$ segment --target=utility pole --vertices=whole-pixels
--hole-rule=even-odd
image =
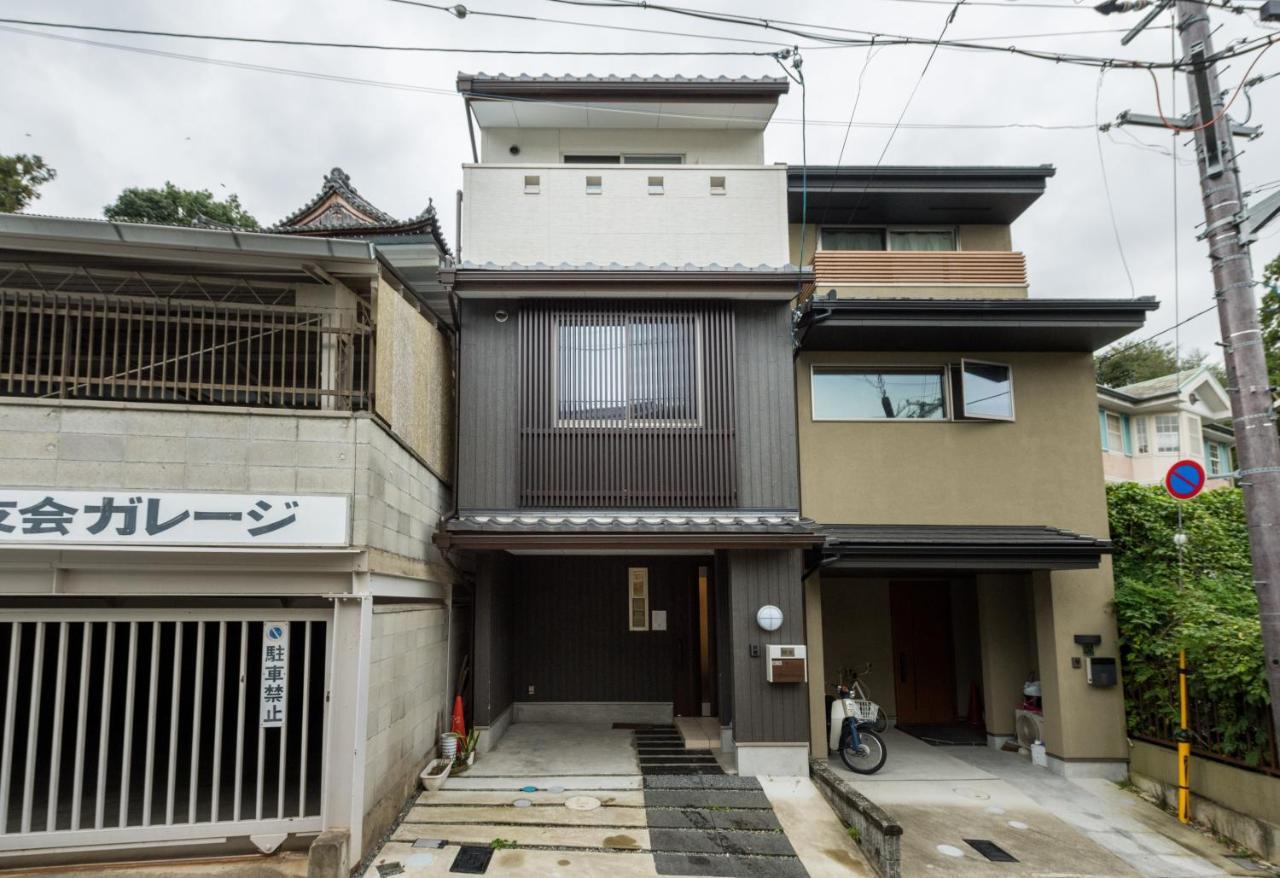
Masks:
[[[1257,136],[1257,130],[1244,130],[1227,119],[1213,49],[1208,3],[1196,0],[1158,0],[1153,4],[1139,0],[1112,0],[1096,8],[1105,13],[1154,5],[1154,9],[1124,38],[1126,43],[1161,12],[1176,4],[1176,21],[1187,70],[1191,109],[1187,116],[1167,122],[1177,130],[1194,131],[1206,225],[1202,236],[1208,243],[1228,381],[1239,467],[1237,477],[1243,491],[1255,588],[1259,602],[1262,636],[1274,727],[1280,732],[1280,452],[1256,301],[1249,246],[1259,228],[1280,212],[1280,200],[1272,196],[1251,209],[1245,204],[1233,142],[1236,136]],[[1121,123],[1151,124],[1149,117],[1122,114]]]

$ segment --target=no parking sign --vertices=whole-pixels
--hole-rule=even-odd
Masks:
[[[1205,469],[1196,460],[1185,459],[1177,462],[1171,466],[1166,475],[1164,482],[1166,489],[1171,496],[1179,500],[1187,500],[1193,498],[1203,489],[1206,479]]]

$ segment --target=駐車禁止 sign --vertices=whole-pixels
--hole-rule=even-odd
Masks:
[[[348,502],[346,496],[151,492],[147,491],[66,491],[54,489],[0,489],[0,543],[33,545],[66,544],[233,546],[343,546],[348,544]]]

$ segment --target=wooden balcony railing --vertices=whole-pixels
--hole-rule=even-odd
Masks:
[[[282,305],[228,303],[178,298],[0,289],[0,396],[57,399],[144,401],[302,409],[365,410],[372,407],[374,327],[368,306],[361,300],[352,309],[313,309]]]
[[[1027,286],[1025,255],[1019,252],[999,251],[818,251],[814,261],[815,283],[818,288],[831,285],[968,286]]]

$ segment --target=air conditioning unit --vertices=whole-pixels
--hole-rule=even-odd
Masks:
[[[1043,741],[1044,718],[1042,713],[1018,709],[1015,713],[1015,731],[1018,744],[1024,748],[1029,748],[1034,743]]]

